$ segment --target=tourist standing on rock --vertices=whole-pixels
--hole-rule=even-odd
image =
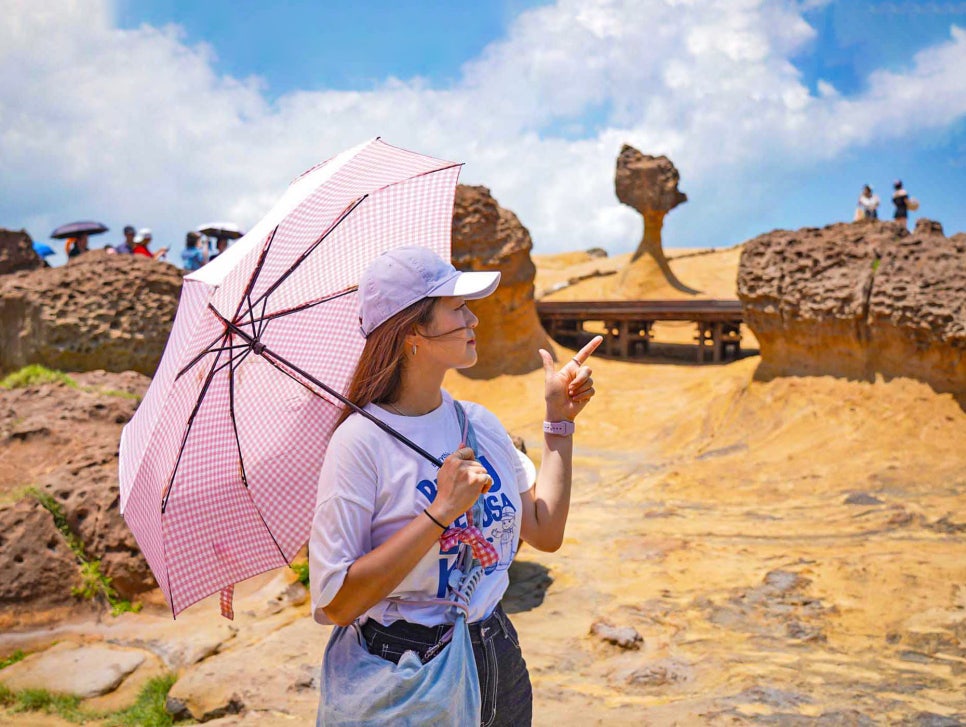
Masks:
[[[224,237],[217,237],[215,244],[216,245],[215,250],[210,256],[210,259],[214,259],[226,250],[229,244],[228,238]]]
[[[169,249],[165,246],[154,252],[148,248],[153,238],[151,228],[142,228],[134,239],[134,245],[132,251],[133,254],[147,257],[154,259],[163,259]]]
[[[123,229],[124,241],[114,247],[115,252],[121,254],[132,254],[135,243],[136,229],[131,225],[126,225]]]
[[[894,181],[894,191],[892,196],[892,200],[895,207],[894,218],[896,221],[901,223],[904,227],[908,227],[908,204],[909,198],[907,193],[904,188],[901,180]]]
[[[409,650],[428,663],[442,651],[456,619],[451,597],[459,542],[474,541],[473,553],[485,573],[467,602],[470,639],[481,692],[482,722],[488,725],[530,725],[532,712],[532,689],[515,630],[500,604],[508,583],[508,567],[521,540],[542,551],[555,551],[562,543],[570,502],[574,421],[595,393],[590,369],[584,364],[602,340],[597,337],[558,370],[544,349],[546,419],[542,465],[538,476],[495,416],[478,403],[456,402],[441,386],[447,371],[472,367],[477,361],[475,330],[479,321],[466,302],[490,295],[499,283],[499,272],[462,273],[425,248],[402,248],[381,255],[364,272],[358,289],[361,330],[367,340],[346,397],[444,462],[439,469],[360,414],[345,412],[330,441],[321,472],[309,546],[313,615],[321,623],[337,623],[325,656],[324,674],[351,673],[354,664],[337,661],[344,652],[332,646],[347,636],[372,654],[395,663]],[[369,705],[381,699],[390,724],[402,707],[383,693],[351,695]],[[325,700],[325,676],[318,723],[325,724],[336,708]],[[508,542],[515,552],[501,554],[496,548]]]
[[[81,255],[89,250],[89,239],[87,234],[82,233],[74,237],[70,237],[66,239],[65,246],[65,251],[69,259]]]
[[[869,185],[865,185],[859,198],[858,203],[864,220],[874,220],[878,219],[877,209],[880,203],[879,197],[875,195],[872,189]]]
[[[181,255],[184,265],[185,270],[190,271],[194,271],[198,269],[208,262],[208,249],[207,245],[202,246],[199,244],[203,237],[200,232],[191,231],[186,234],[185,249],[182,250]]]

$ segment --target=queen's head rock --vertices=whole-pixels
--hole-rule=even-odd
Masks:
[[[620,272],[619,287],[624,297],[633,299],[642,296],[658,271],[675,289],[692,294],[699,292],[681,282],[672,271],[663,251],[662,242],[663,220],[670,211],[687,200],[687,195],[678,189],[680,175],[672,161],[665,156],[646,155],[625,143],[617,157],[615,174],[615,190],[618,200],[639,212],[643,218],[644,229],[642,238],[628,265]]]

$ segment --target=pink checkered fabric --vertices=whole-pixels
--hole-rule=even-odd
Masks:
[[[190,276],[185,280],[179,307],[161,363],[142,404],[121,435],[119,470],[121,510],[175,615],[205,596],[220,592],[223,612],[231,613],[231,586],[259,573],[288,564],[308,539],[319,471],[342,404],[278,360],[282,358],[338,392],[345,392],[363,346],[354,287],[368,262],[386,250],[418,243],[449,259],[453,199],[460,165],[405,151],[375,139],[346,160],[325,163],[335,170],[297,202],[269,233],[241,253],[215,285]],[[225,318],[268,349],[259,355],[241,336],[226,327]]]
[[[494,566],[499,562],[499,554],[491,543],[486,540],[482,532],[472,524],[462,528],[454,527],[449,528],[440,536],[439,541],[443,550],[449,550],[455,547],[460,543],[464,543],[470,546],[474,556],[485,569]]]

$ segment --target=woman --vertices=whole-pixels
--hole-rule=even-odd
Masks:
[[[153,237],[152,232],[150,228],[141,228],[134,240],[134,246],[132,250],[132,254],[146,257],[153,259],[164,259],[168,250],[168,247],[163,247],[156,251],[151,251],[149,247]]]
[[[65,247],[65,251],[69,259],[79,256],[89,250],[89,239],[87,233],[82,233],[75,237],[66,238]]]
[[[869,185],[865,185],[859,198],[858,203],[862,215],[862,219],[867,220],[874,220],[878,219],[877,211],[880,201],[877,195],[875,195],[872,189]]]
[[[184,269],[189,272],[198,270],[208,262],[208,248],[207,244],[201,245],[203,237],[198,231],[191,231],[186,234],[185,248],[181,252]]]
[[[483,493],[483,521],[475,523],[499,553],[471,598],[468,618],[482,697],[481,719],[484,725],[525,725],[531,722],[532,690],[515,631],[499,603],[508,583],[507,569],[521,539],[540,550],[555,551],[562,543],[570,499],[573,421],[594,395],[590,369],[582,364],[602,341],[598,336],[557,372],[547,351],[540,350],[545,370],[546,431],[541,469],[536,481],[495,416],[478,404],[461,403],[475,431],[479,452],[464,447],[454,401],[441,387],[446,371],[474,366],[477,359],[475,332],[478,320],[465,303],[491,294],[499,282],[499,273],[461,273],[427,249],[407,247],[384,254],[369,266],[359,285],[361,330],[367,341],[346,396],[444,462],[439,470],[359,414],[344,414],[329,443],[321,473],[310,544],[313,613],[318,622],[345,625],[360,621],[369,652],[397,662],[404,651],[416,651],[422,659],[454,622],[453,609],[424,602],[444,597],[457,549],[446,550],[439,542],[444,530],[468,525],[465,514]]]
[[[895,209],[894,214],[894,219],[905,227],[908,228],[908,194],[904,188],[901,180],[896,180],[893,185],[894,189],[892,198]]]

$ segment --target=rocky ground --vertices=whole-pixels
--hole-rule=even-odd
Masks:
[[[771,725],[966,725],[966,412],[961,401],[912,379],[860,381],[818,375],[756,381],[757,356],[720,366],[595,361],[598,396],[578,424],[573,508],[565,545],[554,555],[521,550],[508,602],[534,682],[536,725]],[[221,618],[214,601],[201,602],[173,621],[155,591],[130,596],[144,604],[142,611],[114,616],[73,599],[27,614],[6,604],[0,659],[20,649],[30,655],[0,672],[8,688],[70,686],[93,711],[123,706],[151,676],[171,671],[179,677],[170,694],[169,708],[223,725],[312,724],[316,704],[318,666],[328,631],[310,620],[306,594],[292,571],[277,571],[240,587],[232,623]],[[142,378],[126,380],[94,372],[77,389],[0,392],[0,509],[18,504],[25,485],[69,482],[73,472],[109,471],[121,423],[133,409]],[[454,374],[446,384],[456,396],[486,402],[539,460],[542,371],[481,381]],[[3,724],[63,725],[62,719],[0,711]],[[698,262],[737,252],[723,252],[670,261],[697,273],[682,278],[700,287]],[[713,281],[721,260],[701,275]],[[40,415],[29,397],[46,399]]]

